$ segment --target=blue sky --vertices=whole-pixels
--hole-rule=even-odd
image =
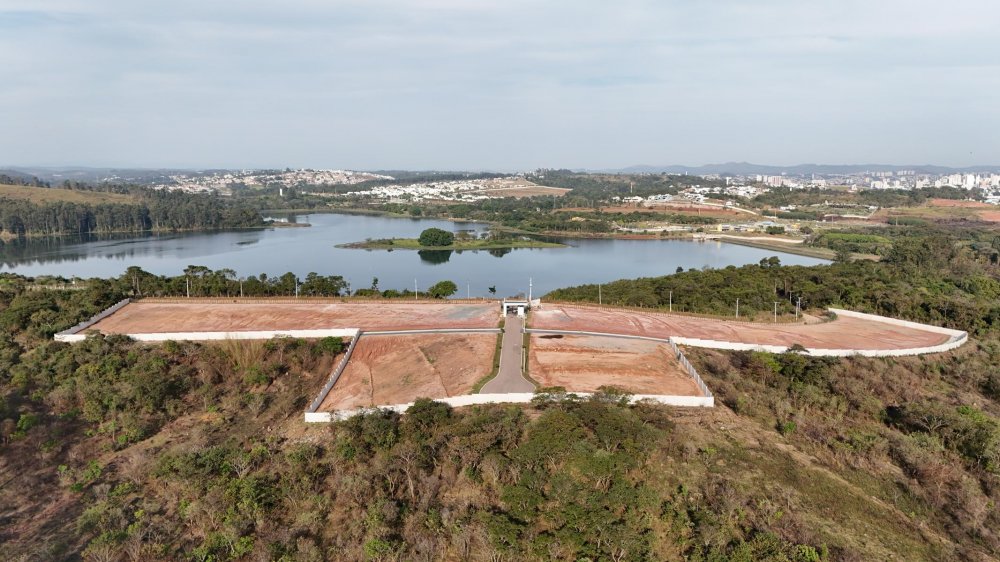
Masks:
[[[0,92],[0,164],[156,167],[335,167],[361,169],[477,169],[522,170],[540,167],[606,168],[642,164],[693,164],[743,160],[766,164],[827,163],[930,163],[955,166],[1000,163],[1000,4],[990,0],[768,1],[738,0],[616,1],[429,0],[425,1],[217,0],[150,2],[119,0],[4,0],[0,5],[0,63],[5,79]]]

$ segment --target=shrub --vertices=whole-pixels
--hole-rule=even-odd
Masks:
[[[418,241],[421,246],[441,247],[453,245],[454,237],[453,233],[437,228],[430,228],[423,231],[420,235]]]

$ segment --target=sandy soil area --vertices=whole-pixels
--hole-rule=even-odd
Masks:
[[[637,335],[665,338],[675,336],[764,345],[790,346],[797,343],[808,349],[902,349],[936,345],[949,341],[947,335],[860,319],[841,317],[834,321],[818,324],[753,324],[653,313],[599,309],[591,307],[546,304],[541,309],[533,312],[530,327],[539,329],[570,330]]]
[[[496,334],[434,334],[405,336],[362,336],[345,370],[319,409],[323,411],[408,403],[419,397],[440,398],[470,393],[475,383],[490,373],[496,341]]]
[[[132,303],[92,327],[104,333],[148,333],[280,330],[340,328],[360,328],[364,330],[384,330],[458,328],[496,328],[500,313],[496,303],[475,304],[421,303],[407,304],[396,302],[391,304],[369,303],[305,303],[301,304],[277,303],[200,303],[194,298],[192,302],[168,303],[141,302]]]
[[[692,378],[684,372],[668,344],[649,341],[606,337],[542,335],[531,335],[529,354],[529,375],[542,386],[561,386],[570,391],[593,392],[605,385],[618,386],[636,394],[700,396],[700,391]]]

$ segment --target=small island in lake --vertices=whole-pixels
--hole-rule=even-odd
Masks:
[[[404,250],[480,250],[530,248],[554,248],[567,247],[563,243],[547,242],[501,233],[490,233],[481,238],[465,232],[460,232],[457,236],[450,232],[436,228],[430,228],[423,231],[419,238],[402,238],[368,239],[364,241],[338,245],[337,248],[365,249]]]

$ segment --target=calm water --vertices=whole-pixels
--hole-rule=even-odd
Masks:
[[[416,237],[424,228],[437,227],[455,231],[465,229],[481,232],[488,228],[482,224],[458,224],[444,221],[327,214],[293,216],[294,221],[311,223],[313,227],[160,235],[107,239],[67,239],[36,241],[19,245],[9,244],[0,248],[0,270],[29,276],[48,275],[87,277],[117,277],[133,264],[156,274],[179,275],[187,265],[203,265],[212,269],[231,268],[241,276],[261,274],[276,275],[291,271],[303,278],[308,272],[343,276],[355,288],[369,287],[373,277],[379,277],[379,288],[413,288],[415,278],[421,290],[440,280],[450,279],[460,286],[459,296],[488,296],[488,286],[495,285],[500,296],[527,292],[528,278],[533,278],[535,296],[565,286],[670,274],[678,268],[721,267],[759,262],[761,258],[779,254],[783,264],[814,265],[824,260],[723,243],[656,240],[562,240],[569,248],[450,252],[380,251],[337,249],[334,245],[371,238]]]

